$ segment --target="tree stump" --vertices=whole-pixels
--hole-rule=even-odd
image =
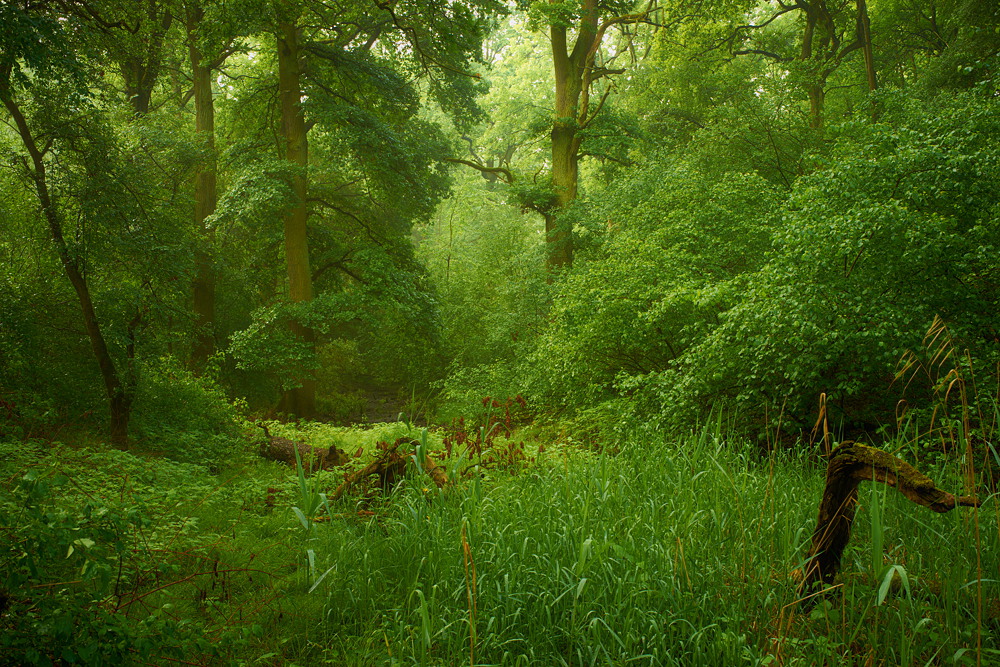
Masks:
[[[936,487],[933,481],[906,462],[887,452],[854,442],[845,442],[832,451],[827,470],[826,484],[809,553],[801,571],[797,570],[793,575],[800,580],[799,595],[808,595],[821,584],[828,585],[832,584],[841,562],[842,553],[848,542],[855,513],[858,486],[863,481],[877,481],[897,489],[912,502],[940,513],[947,512],[958,506],[979,506],[979,500],[971,496],[957,497]]]

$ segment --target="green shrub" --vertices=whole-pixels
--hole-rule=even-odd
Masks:
[[[995,198],[1000,186],[1000,118],[998,102],[969,95],[940,96],[931,107],[887,94],[882,122],[855,121],[841,128],[833,153],[822,169],[799,180],[786,207],[770,262],[747,280],[735,305],[719,316],[722,323],[687,353],[681,365],[649,377],[643,388],[657,397],[662,411],[678,423],[721,399],[729,400],[751,425],[763,426],[765,410],[774,422],[783,412],[785,424],[793,431],[812,427],[819,395],[825,392],[831,421],[853,431],[892,423],[903,387],[890,391],[899,361],[907,351],[920,351],[925,333],[938,316],[947,324],[957,350],[967,350],[976,370],[994,369],[1000,353],[996,338],[1000,297],[995,280],[1000,271],[1000,211]],[[922,397],[912,385],[908,399],[918,402]],[[993,371],[976,374],[985,383]]]
[[[156,611],[134,620],[125,613],[142,584],[148,585],[152,573],[170,574],[165,562],[148,534],[155,532],[154,513],[141,499],[128,493],[108,499],[98,494],[82,494],[67,474],[47,472],[35,462],[13,487],[0,489],[0,595],[0,661],[9,664],[46,665],[75,663],[94,665],[175,660],[196,655],[213,655],[216,651],[197,626]],[[0,451],[23,452],[33,449],[27,443],[0,444]],[[66,496],[77,498],[78,502],[67,502]],[[118,451],[108,456],[129,456]]]
[[[813,427],[819,395],[825,394],[830,424],[852,433],[894,423],[903,383],[891,389],[898,363],[905,352],[921,350],[923,336],[938,316],[947,325],[957,350],[967,350],[975,376],[988,385],[1000,358],[998,343],[1000,206],[995,199],[1000,187],[1000,102],[970,94],[941,96],[931,106],[886,92],[881,121],[853,120],[831,131],[836,140],[827,156],[814,156],[815,172],[798,178],[786,203],[759,176],[731,174],[715,177],[680,167],[649,166],[646,176],[621,188],[597,214],[610,228],[604,254],[578,264],[560,287],[548,326],[521,374],[528,380],[528,400],[562,409],[585,409],[606,401],[628,400],[633,417],[678,429],[724,405],[733,412],[743,430],[763,433],[779,423],[794,436]],[[912,384],[906,397],[911,404],[929,403],[930,393]]]
[[[144,368],[131,422],[131,433],[143,448],[163,453],[174,460],[201,464],[217,469],[242,457],[248,449],[247,441],[241,435],[239,410],[210,379],[197,377],[185,369],[172,357],[165,357],[147,364]]]
[[[634,178],[607,196],[604,207],[591,213],[606,226],[603,253],[579,264],[558,288],[547,328],[523,368],[529,400],[559,408],[585,408],[631,393],[650,376],[676,368],[688,350],[719,325],[719,313],[738,301],[745,276],[761,266],[769,249],[772,211],[781,201],[773,186],[754,174],[727,174],[714,182],[688,165],[653,162]]]

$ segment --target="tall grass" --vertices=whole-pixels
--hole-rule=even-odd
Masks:
[[[617,457],[564,453],[560,463],[516,476],[483,480],[443,495],[414,486],[402,490],[386,518],[330,526],[315,546],[318,559],[334,569],[316,592],[324,596],[325,657],[353,664],[468,664],[473,636],[475,664],[522,665],[954,664],[999,661],[996,576],[998,561],[997,525],[981,523],[978,550],[969,509],[937,516],[878,486],[861,495],[871,517],[869,532],[860,526],[847,552],[838,592],[802,615],[788,573],[798,564],[811,535],[825,471],[784,453],[761,459],[750,450],[721,444],[717,432],[706,429],[681,442],[632,441]],[[476,599],[471,603],[466,569],[470,555],[477,569]],[[978,623],[979,606],[989,609]],[[981,511],[993,512],[991,500]]]
[[[46,502],[80,504],[73,488],[88,496],[121,496],[153,521],[130,538],[162,561],[137,564],[131,622],[160,615],[182,627],[197,627],[219,656],[204,646],[186,654],[188,662],[234,660],[241,664],[430,665],[1000,665],[1000,509],[992,496],[977,510],[964,508],[940,515],[916,506],[886,486],[863,485],[857,523],[834,590],[805,611],[789,573],[801,564],[813,530],[825,474],[821,461],[781,451],[761,455],[759,448],[725,441],[722,421],[678,440],[636,435],[626,439],[615,457],[555,446],[516,472],[488,468],[443,493],[416,471],[387,498],[357,498],[323,504],[324,472],[308,479],[269,462],[220,480],[174,464],[108,453],[119,464],[84,474],[90,453],[58,449],[50,461],[40,452],[0,465],[3,480],[19,480],[23,466],[58,469],[74,480]],[[922,469],[947,489],[961,493],[966,480],[958,454]],[[924,450],[902,437],[884,446],[908,458]]]

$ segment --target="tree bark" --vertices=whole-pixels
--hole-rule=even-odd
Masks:
[[[868,13],[866,0],[856,0],[857,11],[858,15],[858,37],[861,42],[866,71],[866,76],[869,92],[877,91],[878,85],[873,56],[870,22]]]
[[[551,133],[552,171],[552,186],[557,200],[557,211],[545,214],[547,251],[546,266],[551,270],[558,270],[570,266],[572,261],[572,231],[566,229],[565,223],[559,220],[558,211],[563,209],[576,198],[578,177],[578,158],[574,150],[577,129],[576,108],[578,103],[581,83],[580,72],[567,50],[567,29],[563,26],[552,26],[550,32],[553,57],[553,67],[555,82],[555,116]]]
[[[214,321],[215,317],[215,274],[211,251],[214,245],[214,233],[206,224],[206,219],[214,213],[217,203],[216,163],[214,133],[214,105],[211,80],[211,66],[197,48],[196,30],[203,17],[203,11],[200,7],[190,11],[188,22],[189,53],[194,82],[193,91],[196,135],[205,151],[205,161],[200,164],[195,175],[194,191],[195,203],[194,215],[196,231],[195,276],[192,285],[195,325],[194,340],[191,353],[191,367],[196,373],[204,370],[207,360],[215,351]]]
[[[825,490],[821,501],[816,529],[813,534],[811,547],[802,570],[794,574],[800,580],[799,593],[810,593],[821,584],[828,585],[832,584],[841,562],[842,553],[849,540],[855,513],[858,486],[863,481],[877,481],[897,489],[911,501],[940,513],[947,512],[958,506],[978,506],[979,502],[975,497],[963,496],[959,498],[936,487],[931,479],[922,474],[911,465],[887,452],[853,442],[846,442],[837,447],[833,452],[828,465]]]
[[[286,159],[298,168],[291,181],[297,202],[284,218],[285,251],[288,279],[289,299],[294,303],[310,301],[312,297],[312,287],[307,236],[307,174],[308,152],[307,131],[301,100],[299,53],[297,27],[291,23],[282,23],[278,35],[279,94],[281,109],[281,126],[286,148]],[[281,404],[282,410],[300,417],[311,417],[315,411],[316,380],[307,376],[297,379],[300,386],[286,391]],[[290,326],[295,335],[313,348],[315,341],[314,331],[298,322],[292,322]]]
[[[547,265],[550,270],[559,270],[571,266],[573,257],[573,242],[571,225],[557,214],[576,200],[578,185],[578,161],[579,141],[576,135],[575,117],[564,120],[556,118],[552,132],[552,184],[556,195],[557,213],[545,213],[546,239],[548,244]]]
[[[31,166],[27,171],[33,182],[42,213],[48,226],[50,235],[64,270],[77,296],[81,309],[85,328],[103,380],[110,410],[110,438],[113,445],[121,449],[128,449],[128,426],[133,399],[131,387],[122,382],[112,359],[97,316],[87,282],[78,263],[78,258],[72,256],[64,237],[59,213],[49,190],[45,160],[47,149],[39,147],[20,107],[11,94],[8,82],[9,72],[0,72],[0,98],[14,121],[19,136],[30,158]]]
[[[584,0],[576,39],[570,52],[567,39],[567,27],[560,25],[551,25],[550,31],[555,87],[554,119],[551,134],[552,164],[552,186],[556,197],[557,212],[545,215],[548,248],[547,267],[553,271],[571,266],[573,257],[573,242],[571,225],[568,220],[560,219],[558,213],[577,199],[579,174],[578,165],[581,140],[578,133],[581,125],[587,118],[581,118],[581,95],[590,82],[586,80],[588,61],[599,38],[597,0]]]

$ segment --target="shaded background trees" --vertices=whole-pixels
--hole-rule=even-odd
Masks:
[[[121,444],[129,431],[151,443],[169,420],[186,418],[168,389],[174,385],[208,398],[198,429],[207,429],[221,398],[248,400],[254,410],[346,420],[395,416],[403,396],[441,394],[433,409],[442,417],[488,395],[526,395],[540,411],[565,420],[588,414],[678,428],[722,406],[737,410],[748,430],[761,432],[780,419],[790,435],[810,425],[820,393],[847,430],[862,431],[893,423],[901,388],[892,384],[897,362],[938,318],[981,374],[996,361],[996,144],[997,10],[975,2],[798,2],[522,3],[511,8],[494,2],[322,3],[188,3],[166,0],[127,7],[112,2],[6,4],[3,9],[4,214],[0,385],[14,421],[67,422],[98,414]]]

